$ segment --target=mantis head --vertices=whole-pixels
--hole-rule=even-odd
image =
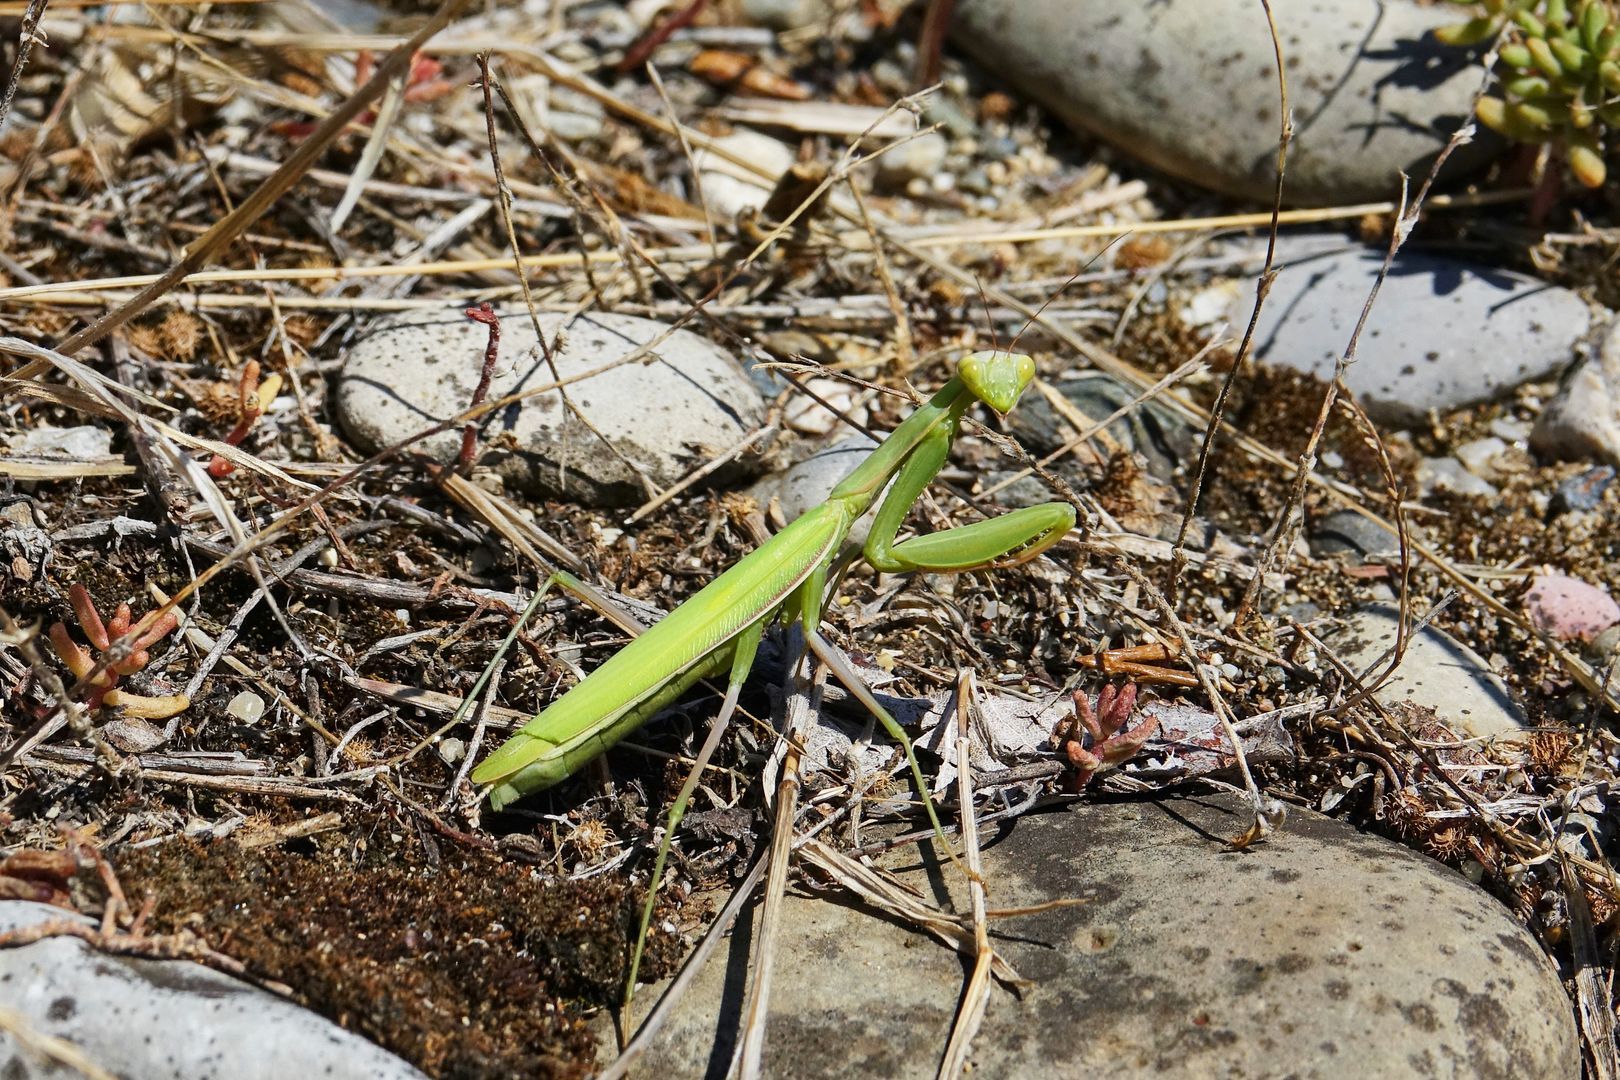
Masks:
[[[1035,377],[1035,362],[1027,355],[998,350],[987,350],[970,353],[958,363],[957,374],[972,393],[998,413],[1005,414],[1013,408],[1022,392]]]

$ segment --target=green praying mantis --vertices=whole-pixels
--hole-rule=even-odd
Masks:
[[[470,774],[474,784],[490,784],[489,801],[495,809],[565,780],[685,693],[696,682],[729,670],[726,697],[698,762],[675,801],[655,866],[641,928],[645,934],[671,836],[752,666],[764,631],[778,616],[801,623],[805,640],[902,747],[935,833],[945,837],[918,760],[903,729],[825,641],[818,630],[830,578],[853,526],[888,487],[861,552],[872,566],[882,572],[956,572],[1026,561],[1053,545],[1075,525],[1074,509],[1065,503],[1044,503],[964,526],[894,542],[907,513],[942,468],[967,410],[978,401],[1005,415],[1035,376],[1035,364],[1029,356],[995,349],[964,356],[948,383],[900,424],[828,497],[714,580],[626,646],[527,723]]]

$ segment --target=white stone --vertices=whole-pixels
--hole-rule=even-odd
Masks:
[[[1439,458],[1424,458],[1420,460],[1416,472],[1420,493],[1425,496],[1438,491],[1447,491],[1493,499],[1498,493],[1498,489],[1488,481],[1466,468],[1463,462],[1454,457]]]
[[[1261,4],[1243,0],[961,0],[951,25],[956,43],[979,58],[991,75],[1017,85],[1073,127],[1108,140],[1160,169],[1205,187],[1270,204],[1279,134],[1279,97],[1272,43]],[[1402,171],[1417,179],[1468,114],[1481,77],[1473,53],[1434,44],[1427,31],[1460,19],[1457,7],[1371,0],[1314,0],[1277,6],[1276,16],[1287,66],[1294,139],[1288,149],[1285,196],[1291,203],[1311,206],[1396,197]],[[1501,143],[1484,133],[1452,155],[1451,166],[1467,170],[1488,159]]]
[[[1539,418],[1531,436],[1531,445],[1539,453],[1562,459],[1594,459],[1620,466],[1620,318],[1610,328],[1597,356],[1587,360],[1577,368]]]
[[[1488,436],[1467,442],[1453,449],[1453,454],[1471,473],[1488,479],[1497,472],[1496,463],[1501,456],[1507,452],[1509,446],[1501,439],[1494,436]]]
[[[98,952],[80,939],[62,936],[0,951],[0,1007],[17,1012],[31,1030],[70,1042],[90,1060],[126,1080],[166,1080],[205,1076],[244,1080],[281,1080],[288,1077],[366,1077],[372,1080],[424,1080],[421,1072],[366,1040],[285,999],[201,965],[186,961],[141,959]],[[91,920],[47,905],[22,901],[0,903],[0,932],[58,919]],[[0,1047],[0,1075],[17,1080],[70,1075],[69,1071],[38,1063],[8,1037]]]
[[[771,192],[771,184],[792,166],[794,159],[794,151],[781,141],[743,127],[714,141],[719,151],[758,167],[764,175],[736,163],[728,157],[705,148],[695,151],[694,158],[702,186],[702,197],[712,215],[727,222],[744,210],[757,210],[764,206]]]
[[[655,346],[647,359],[611,366],[611,362],[666,334],[665,324],[629,316],[593,313],[572,317],[543,312],[540,320],[549,343],[563,327],[563,344],[554,359],[563,378],[598,372],[568,386],[571,401],[610,445],[605,445],[551,390],[486,416],[480,428],[481,463],[495,468],[507,482],[536,494],[558,495],[602,506],[634,503],[680,479],[739,442],[763,423],[764,402],[739,364],[726,352],[690,331],[676,330]],[[414,312],[381,320],[350,351],[338,382],[335,406],[346,432],[365,453],[374,453],[467,410],[479,378],[488,331],[454,311]],[[526,311],[503,309],[500,357],[488,400],[553,382]],[[414,450],[446,463],[455,460],[463,439],[460,424],[415,443]],[[757,455],[746,455],[712,475],[712,483],[726,483],[757,467]]]
[[[941,177],[949,179],[948,175],[939,172],[947,156],[948,142],[945,136],[937,132],[926,132],[907,139],[879,156],[876,162],[877,173],[880,182],[890,187],[903,187],[913,179],[925,180],[938,191]]]
[[[1419,254],[1399,254],[1361,334],[1356,358],[1345,379],[1373,419],[1394,424],[1421,425],[1430,409],[1442,412],[1498,398],[1522,383],[1545,377],[1568,363],[1590,327],[1590,310],[1576,294],[1520,274]],[[1256,355],[1263,362],[1286,365],[1328,380],[1350,339],[1384,256],[1380,250],[1359,247],[1322,254],[1312,238],[1302,237],[1279,246],[1280,269],[1255,332]],[[1252,305],[1252,297],[1238,297],[1227,313],[1233,326],[1244,326]]]
[[[1441,721],[1464,737],[1494,737],[1517,741],[1526,734],[1527,722],[1523,712],[1512,699],[1503,680],[1491,671],[1487,661],[1466,645],[1439,629],[1429,625],[1411,636],[1398,670],[1374,695],[1387,705],[1405,701],[1433,709]],[[1361,677],[1380,675],[1388,663],[1379,659],[1396,644],[1396,607],[1376,604],[1356,612],[1346,627],[1327,641],[1339,657]]]

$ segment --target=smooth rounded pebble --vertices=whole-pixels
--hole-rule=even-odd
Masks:
[[[1432,709],[1443,723],[1463,737],[1523,738],[1528,722],[1503,683],[1479,654],[1444,631],[1429,624],[1411,636],[1397,672],[1376,691],[1375,698],[1387,705],[1405,701]],[[1344,628],[1324,641],[1359,677],[1370,678],[1382,673],[1389,662],[1382,657],[1396,645],[1398,611],[1393,605],[1371,605],[1354,613]]]
[[[1347,384],[1374,420],[1403,425],[1424,424],[1428,410],[1446,411],[1494,399],[1527,381],[1545,377],[1567,364],[1591,325],[1590,310],[1576,294],[1523,275],[1432,256],[1399,254],[1359,338],[1356,362],[1347,370]],[[1325,253],[1307,236],[1279,246],[1280,271],[1263,309],[1254,340],[1257,358],[1329,379],[1355,328],[1384,257],[1383,251],[1358,246]],[[1235,298],[1226,315],[1232,326],[1243,327],[1249,318],[1253,296]]]
[[[1286,825],[1268,841],[1237,853],[1225,844],[1248,824],[1238,799],[1223,797],[1089,804],[988,829],[984,860],[993,908],[1016,908],[1081,897],[1086,902],[991,922],[995,946],[1031,984],[1020,998],[997,988],[971,1050],[972,1076],[1030,1078],[1357,1078],[1505,1077],[1566,1080],[1580,1072],[1572,1009],[1553,967],[1532,938],[1498,902],[1454,871],[1395,844],[1307,810],[1290,809]],[[934,940],[862,910],[790,894],[778,947],[762,1074],[783,1080],[848,1077],[933,1077],[945,1045],[968,965]],[[648,1076],[721,1076],[729,1063],[742,1003],[750,926],[707,965],[639,1072]],[[936,900],[945,881],[965,911],[958,872],[933,864],[902,876],[925,896]]]
[[[1364,557],[1393,555],[1399,553],[1399,540],[1396,533],[1352,510],[1345,509],[1333,512],[1311,521],[1309,542],[1312,552],[1319,557],[1346,553]]]
[[[789,468],[786,472],[762,479],[749,492],[762,503],[776,498],[784,521],[791,521],[824,502],[835,487],[869,457],[878,444],[867,436],[855,435],[824,446]]]
[[[1605,494],[1615,477],[1615,467],[1604,465],[1592,467],[1559,483],[1551,498],[1549,508],[1555,514],[1593,510],[1600,506]]]
[[[377,1046],[284,999],[199,964],[175,960],[156,961],[98,952],[76,937],[51,937],[23,947],[0,950],[0,1007],[17,1012],[34,1031],[70,1042],[92,1061],[126,1080],[190,1080],[206,1076],[235,1080],[283,1080],[288,1077],[365,1077],[369,1080],[423,1080],[423,1074]],[[0,902],[0,932],[60,919],[92,921],[38,902]],[[0,1074],[11,1080],[76,1074],[37,1062],[8,1038],[0,1047]]]
[[[1577,460],[1598,460],[1620,467],[1620,318],[1615,318],[1597,355],[1584,361],[1569,377],[1539,417],[1531,435],[1531,447],[1539,453],[1555,458]]]
[[[1090,445],[1106,455],[1116,448],[1143,455],[1150,473],[1162,479],[1172,479],[1179,468],[1195,461],[1202,435],[1172,410],[1153,400],[1133,407],[1138,391],[1110,375],[1098,372],[1084,372],[1053,385],[1085,419],[1083,427],[1097,424],[1124,408],[1129,411],[1108,425],[1100,437],[1094,437]],[[1058,413],[1043,395],[1028,392],[1008,418],[1009,429],[1033,452],[1042,455],[1052,453],[1078,433],[1072,423]]]
[[[952,24],[955,40],[995,76],[1020,88],[1072,127],[1096,135],[1165,172],[1206,188],[1269,204],[1273,197],[1280,114],[1274,51],[1263,8],[1249,0],[961,0]],[[1400,172],[1418,178],[1467,116],[1480,79],[1476,60],[1468,51],[1441,47],[1426,35],[1434,27],[1459,21],[1456,7],[1370,0],[1299,0],[1276,8],[1295,129],[1286,164],[1285,200],[1299,206],[1394,198],[1400,191]],[[1469,171],[1491,157],[1499,144],[1487,134],[1459,148],[1447,165],[1450,172]]]
[[[1535,576],[1524,599],[1525,610],[1534,626],[1562,640],[1592,641],[1607,628],[1620,622],[1620,605],[1601,587],[1558,573],[1548,573]]]
[[[567,387],[569,396],[590,426],[567,409],[554,390],[490,414],[480,425],[481,462],[493,466],[508,482],[533,494],[571,498],[592,506],[634,504],[679,480],[742,440],[763,422],[764,402],[739,364],[725,352],[693,333],[678,329],[653,347],[648,358],[610,367],[611,362],[666,334],[665,324],[630,316],[596,313],[575,316],[547,313],[540,320],[549,343],[562,327],[562,345],[554,357],[562,378],[607,368]],[[346,432],[365,453],[374,453],[468,409],[478,382],[488,331],[456,311],[412,313],[383,320],[351,348],[337,385],[336,408]],[[488,400],[553,382],[526,310],[503,309],[500,355]],[[454,461],[462,441],[460,425],[414,445],[440,462]],[[710,476],[711,483],[725,483],[756,467],[757,455],[746,454]]]
[[[771,194],[771,185],[758,174],[713,151],[701,148],[693,158],[699,170],[703,201],[710,213],[728,222],[742,212],[758,210],[765,206]],[[793,165],[793,150],[779,140],[750,129],[742,128],[715,140],[717,150],[764,168],[772,177],[779,177]]]

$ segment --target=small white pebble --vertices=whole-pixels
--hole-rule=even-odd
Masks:
[[[233,697],[227,705],[226,710],[227,714],[247,724],[256,723],[265,713],[265,702],[256,692],[244,690]]]
[[[339,562],[338,554],[334,548],[328,547],[322,549],[319,553],[318,560],[323,567],[330,569],[337,567]]]
[[[460,738],[444,738],[436,747],[439,756],[446,764],[455,765],[465,756],[466,750],[465,744]]]
[[[402,624],[409,625],[411,622],[411,615],[409,609],[401,608],[394,611],[395,616]]]

